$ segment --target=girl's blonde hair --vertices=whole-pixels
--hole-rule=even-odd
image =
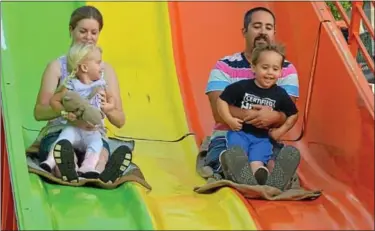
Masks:
[[[99,47],[94,44],[75,44],[73,45],[72,45],[68,52],[67,57],[67,70],[69,74],[64,80],[64,81],[59,87],[57,90],[58,91],[71,79],[75,78],[77,73],[79,69],[79,65],[80,65],[82,61],[86,59],[90,53],[97,49],[101,52],[103,51]]]

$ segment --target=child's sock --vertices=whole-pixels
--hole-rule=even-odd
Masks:
[[[41,163],[40,164],[39,166],[44,170],[50,173],[51,173],[53,168],[55,168],[56,164],[55,160],[53,156],[53,152],[51,151],[50,151],[46,160]]]
[[[265,185],[267,181],[269,173],[267,168],[262,166],[263,167],[260,167],[255,171],[254,176],[257,181],[259,185]]]

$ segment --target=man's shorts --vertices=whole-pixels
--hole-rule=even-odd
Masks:
[[[48,134],[44,137],[42,139],[40,143],[39,154],[38,152],[39,161],[42,162],[46,160],[48,156],[48,154],[51,148],[51,144],[52,146],[58,138],[61,131],[56,131],[58,132],[53,132]],[[75,150],[78,159],[78,163],[81,163],[83,160],[85,154],[78,150]],[[102,139],[103,143],[103,147],[108,151],[109,155],[111,154],[108,142],[104,139]]]

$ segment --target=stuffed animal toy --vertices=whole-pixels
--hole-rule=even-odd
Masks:
[[[77,119],[82,120],[94,126],[100,125],[102,120],[105,116],[103,112],[89,104],[89,101],[83,98],[77,93],[73,91],[69,91],[63,96],[62,103],[63,107],[64,105],[65,111],[74,113],[76,115]]]

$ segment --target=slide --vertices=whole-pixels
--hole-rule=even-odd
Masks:
[[[374,229],[374,98],[363,75],[355,65],[355,60],[347,55],[344,39],[328,18],[326,10],[321,3],[307,2],[277,2],[271,3],[245,2],[4,2],[1,11],[1,54],[1,100],[7,147],[8,158],[18,229],[23,230],[182,230],[222,230],[311,229]],[[244,46],[241,34],[242,19],[245,11],[257,5],[267,6],[275,12],[277,19],[277,36],[288,48],[288,58],[296,65],[300,77],[301,95],[297,105],[305,115],[287,137],[292,140],[298,137],[304,124],[304,134],[301,140],[291,143],[301,150],[302,158],[299,174],[303,187],[323,190],[323,195],[315,201],[276,202],[245,199],[231,188],[224,188],[215,193],[204,195],[194,193],[193,188],[205,183],[195,172],[195,162],[199,144],[204,136],[209,135],[213,120],[204,91],[210,69],[219,58],[241,50]],[[113,190],[62,186],[45,182],[38,176],[27,172],[24,149],[33,142],[44,122],[36,122],[33,117],[33,109],[43,70],[48,62],[66,52],[70,44],[68,25],[71,11],[84,4],[96,6],[103,13],[104,25],[99,42],[103,49],[103,58],[116,69],[127,122],[123,128],[118,129],[108,124],[109,136],[127,140],[135,140],[134,162],[139,166],[153,189],[148,191],[135,183],[127,183]]]

